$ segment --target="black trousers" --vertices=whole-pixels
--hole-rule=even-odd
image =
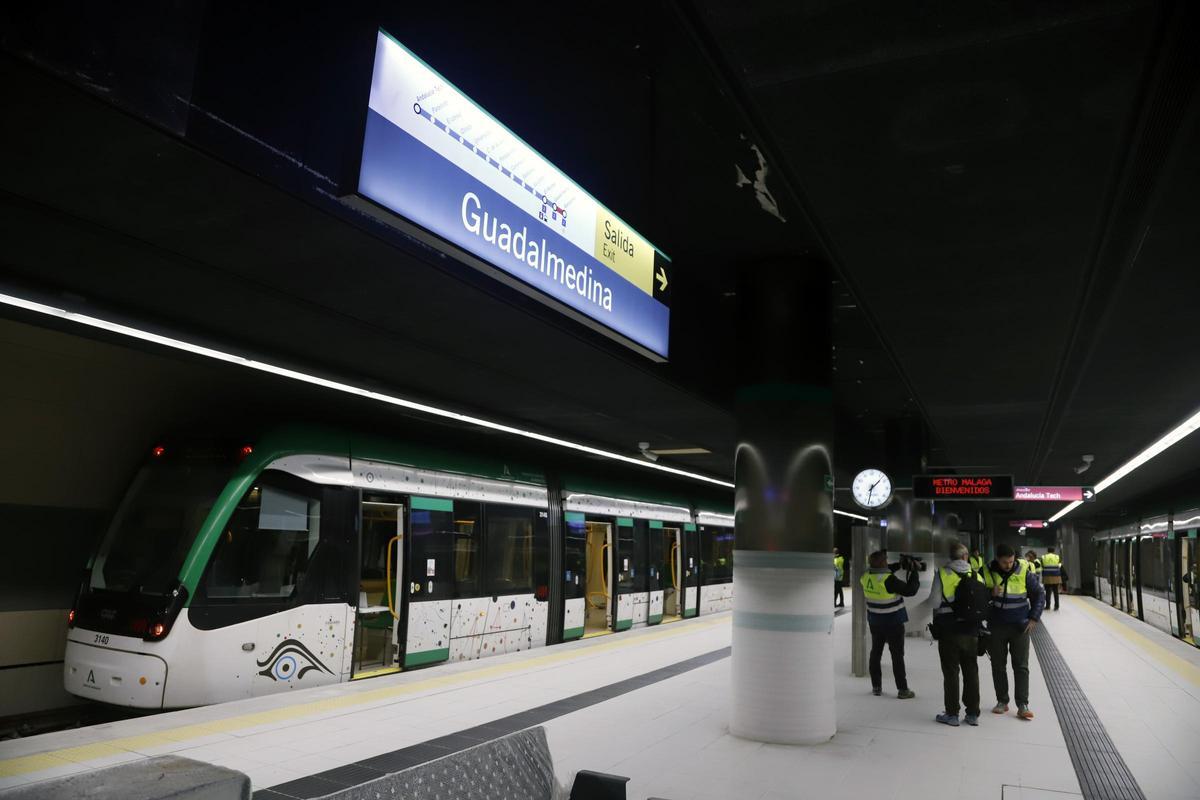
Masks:
[[[835,606],[844,606],[844,601],[842,581],[839,579],[835,578],[835,595],[834,593]]]
[[[944,685],[944,709],[947,714],[956,715],[959,710],[959,675],[961,670],[962,678],[962,703],[967,714],[978,716],[980,712],[980,695],[977,656],[978,638],[974,635],[964,635],[947,632],[939,635],[938,647]]]
[[[1046,605],[1046,609],[1050,608],[1051,600],[1053,601],[1053,606],[1056,611],[1059,607],[1059,598],[1060,584],[1045,584],[1045,588],[1047,592]]]
[[[896,622],[870,625],[871,638],[872,642],[869,660],[869,671],[873,688],[882,688],[882,674],[881,659],[885,643],[890,651],[894,678],[898,690],[908,689],[904,659],[904,641],[905,623]]]

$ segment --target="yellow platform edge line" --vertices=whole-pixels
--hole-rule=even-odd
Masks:
[[[1200,687],[1200,668],[1132,628],[1113,618],[1101,608],[1094,607],[1093,603],[1100,605],[1101,601],[1088,596],[1085,601],[1079,604],[1087,613],[1113,631],[1118,633],[1130,643],[1135,651],[1141,651],[1166,666],[1185,680]]]
[[[471,682],[498,678],[533,668],[551,666],[649,642],[672,638],[691,632],[729,622],[730,618],[698,619],[692,624],[599,643],[503,664],[484,665],[475,669],[449,675],[441,675],[412,683],[386,687],[216,720],[66,748],[0,760],[0,777],[14,777],[72,764],[77,764],[126,752],[140,753],[144,750],[212,735],[232,734],[283,721],[373,704],[434,688],[456,686]],[[353,681],[329,686],[351,685]]]

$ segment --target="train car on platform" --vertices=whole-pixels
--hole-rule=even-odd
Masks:
[[[1147,518],[1117,526],[1093,536],[1095,557],[1094,590],[1096,598],[1173,636],[1200,647],[1200,569],[1197,535],[1200,530],[1200,507]]]
[[[102,702],[147,709],[189,707],[374,676],[445,662],[474,659],[707,614],[731,606],[732,517],[684,499],[608,489],[584,478],[562,477],[552,492],[541,469],[495,458],[446,453],[376,438],[289,429],[240,446],[157,445],[129,489],[88,566],[70,615],[63,684],[73,694]]]

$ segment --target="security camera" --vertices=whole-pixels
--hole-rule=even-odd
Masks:
[[[650,445],[648,442],[639,442],[638,447],[643,457],[653,462],[658,461],[658,455],[649,449]]]
[[[1082,464],[1073,468],[1074,472],[1077,474],[1082,474],[1091,468],[1092,464],[1094,461],[1094,455],[1090,454],[1081,455]]]

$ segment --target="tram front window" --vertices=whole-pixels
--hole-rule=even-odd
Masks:
[[[226,464],[203,462],[195,463],[166,461],[149,465],[141,471],[127,494],[102,542],[93,564],[89,588],[95,590],[160,595],[170,593],[185,557],[216,499],[228,480],[232,469]]]

